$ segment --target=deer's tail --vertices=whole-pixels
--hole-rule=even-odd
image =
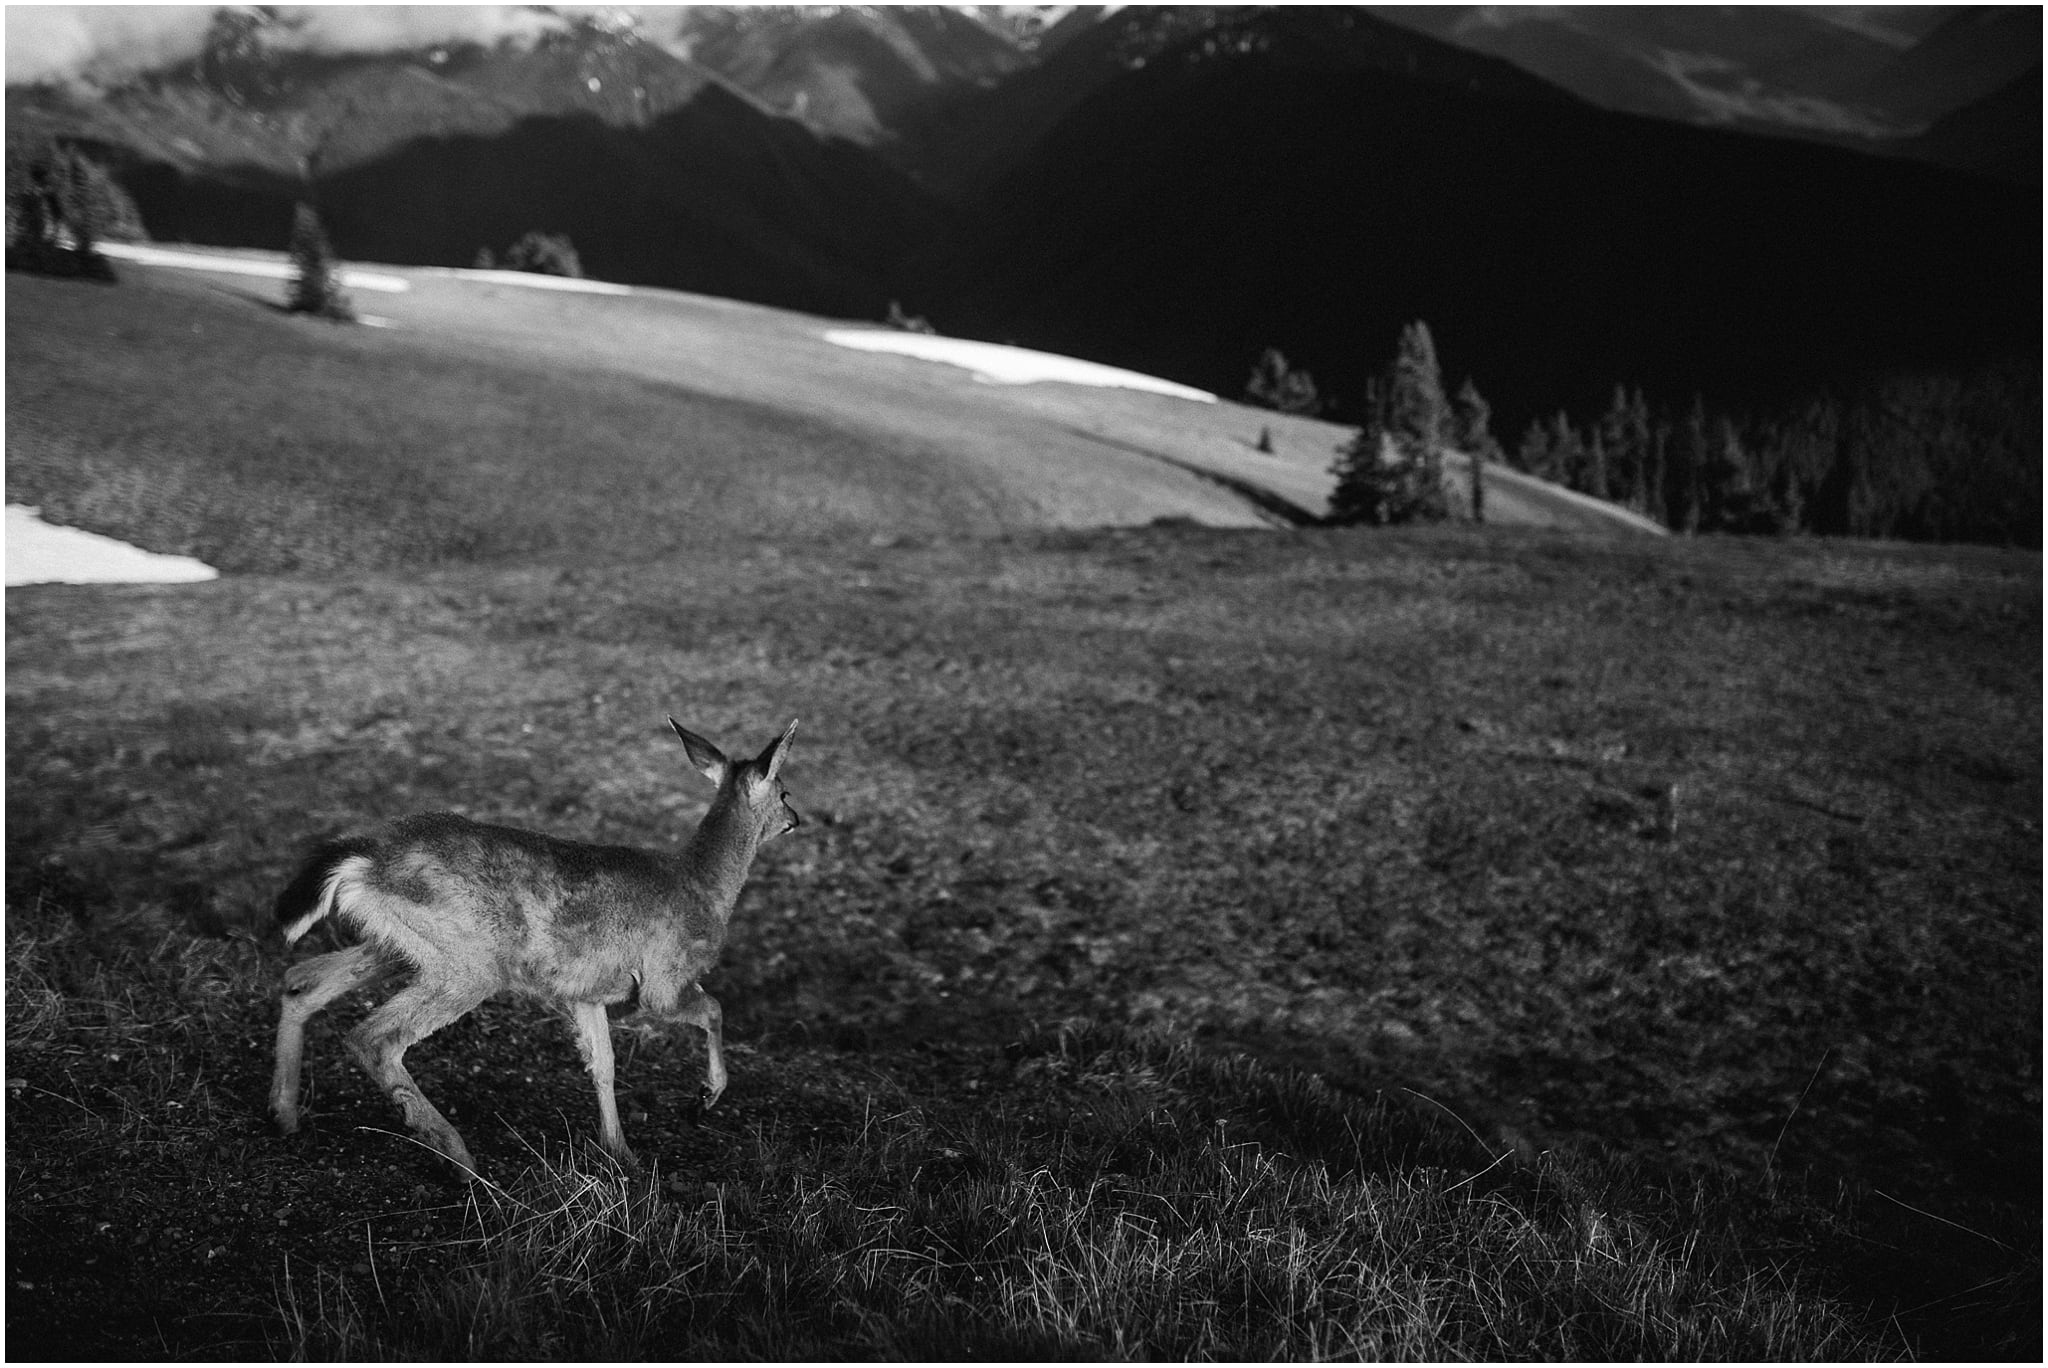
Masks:
[[[279,896],[274,908],[274,920],[287,945],[292,944],[333,911],[347,883],[360,878],[366,869],[373,842],[367,838],[359,837],[328,841],[313,852]]]

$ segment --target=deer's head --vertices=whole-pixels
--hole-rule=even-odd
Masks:
[[[713,813],[728,803],[734,812],[747,814],[757,845],[796,829],[802,823],[778,777],[799,722],[795,720],[755,758],[734,763],[714,744],[684,728],[671,717],[670,724],[682,741],[693,765],[719,788],[713,803]]]

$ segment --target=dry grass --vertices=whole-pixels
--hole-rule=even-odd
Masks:
[[[382,1277],[332,1274],[281,1297],[291,1357],[528,1357],[905,1358],[1489,1359],[1511,1354],[1563,1360],[1865,1358],[1892,1348],[1801,1288],[1606,1206],[1619,1187],[1585,1188],[1586,1168],[1549,1160],[1514,1175],[1467,1167],[1478,1153],[1395,1111],[1243,1063],[1219,1068],[1184,1047],[1087,1028],[1029,1041],[997,1098],[967,1111],[883,1091],[860,1115],[803,1136],[757,1127],[741,1143],[739,1183],[622,1183],[613,1175],[537,1156],[505,1186],[483,1186],[464,1205],[458,1263],[431,1282],[408,1276],[402,1251]],[[1301,1152],[1316,1128],[1341,1128],[1351,1141],[1321,1156]]]

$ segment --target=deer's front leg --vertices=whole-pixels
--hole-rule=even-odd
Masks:
[[[638,1163],[624,1139],[616,1103],[614,1073],[614,1057],[610,1033],[610,1019],[603,1003],[575,1003],[571,1009],[580,1051],[595,1088],[600,1116],[601,1143],[628,1171],[638,1169]]]
[[[702,1104],[708,1109],[714,1106],[726,1088],[728,1077],[722,1050],[722,1011],[718,1002],[698,985],[693,985],[681,997],[673,1015],[676,1020],[697,1025],[705,1032],[707,1049],[706,1081]]]

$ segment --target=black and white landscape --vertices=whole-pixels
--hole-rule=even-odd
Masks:
[[[2023,7],[13,7],[7,35],[7,1347],[10,1358],[868,1358],[2039,1359],[2041,1096],[2041,12]],[[533,1003],[492,1001],[416,1046],[407,1064],[475,1152],[475,1185],[414,1144],[344,1042],[367,1003],[343,1002],[307,1029],[304,1125],[287,1141],[263,1125],[277,1000],[288,954],[271,907],[313,845],[412,811],[446,811],[599,845],[676,850],[712,797],[668,717],[739,756],[803,719],[779,775],[803,824],[760,853],[708,989],[724,1003],[730,1087],[705,1109],[700,1034],[617,1035],[619,1108],[645,1173],[591,1146],[592,1090],[571,1035]],[[34,514],[95,547],[30,562]]]

